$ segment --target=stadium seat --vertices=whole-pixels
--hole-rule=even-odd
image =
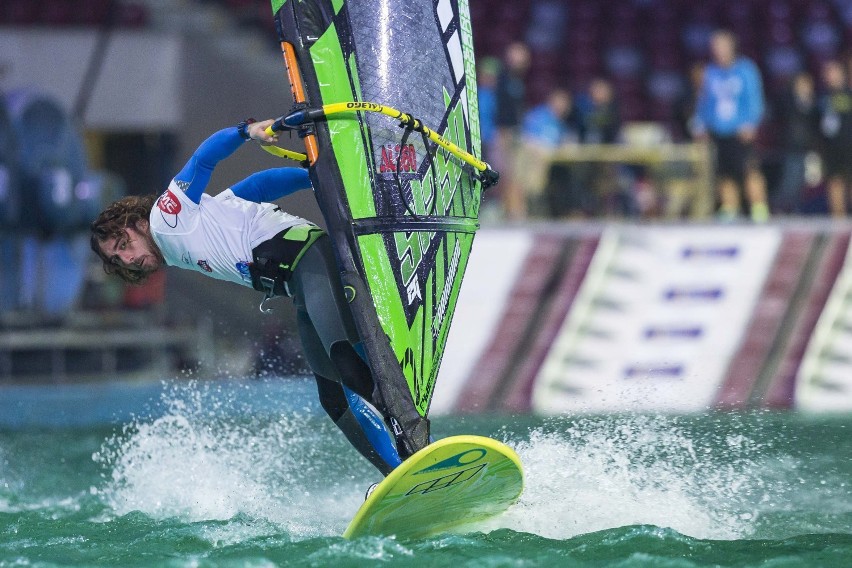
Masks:
[[[76,21],[79,25],[88,26],[97,26],[106,23],[110,15],[110,10],[111,0],[87,0],[79,5],[75,11]]]
[[[683,93],[685,80],[681,73],[673,71],[658,71],[651,74],[647,82],[647,89],[649,94],[655,105],[665,105],[674,103]]]
[[[40,5],[38,22],[42,24],[54,26],[68,26],[75,22],[75,4],[67,0],[42,0]]]
[[[539,100],[555,85],[569,85],[579,90],[585,89],[592,78],[604,75],[612,80],[626,117],[660,119],[671,114],[669,104],[686,83],[687,70],[694,62],[708,60],[710,35],[721,26],[728,27],[738,36],[741,52],[755,60],[761,68],[768,97],[777,94],[797,71],[805,69],[818,74],[824,60],[849,52],[852,47],[852,0],[705,0],[687,3],[680,0],[539,0],[535,2],[519,2],[515,0],[470,0],[470,10],[475,32],[474,39],[478,57],[489,56],[502,57],[508,43],[522,39],[533,45],[534,59],[528,87],[531,103]],[[245,20],[269,33],[273,27],[272,18],[267,18],[268,0],[194,0],[219,3],[234,14],[245,14],[247,5],[253,8]],[[2,14],[12,12],[18,20],[33,19],[30,0],[4,0]],[[545,23],[555,23],[542,36]]]
[[[2,23],[10,25],[26,25],[33,24],[38,20],[39,4],[30,0],[4,0],[1,5],[0,12],[2,15]]]
[[[637,47],[617,46],[608,50],[605,57],[607,70],[610,75],[616,78],[633,78],[640,74],[643,69],[643,55]]]

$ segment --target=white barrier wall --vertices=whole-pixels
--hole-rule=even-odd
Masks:
[[[520,275],[520,270],[530,250],[534,245],[534,235],[531,231],[519,230],[483,230],[477,235],[460,292],[457,307],[452,324],[430,412],[439,414],[451,412],[467,379],[476,372],[474,366],[487,346],[500,322],[505,307],[511,300],[509,293]]]
[[[577,299],[539,373],[533,396],[533,409],[545,413],[634,410],[699,410],[712,404],[751,315],[779,245],[781,232],[773,228],[619,228],[606,230]]]
[[[809,411],[852,411],[852,249],[850,247],[842,270],[834,286],[809,343],[797,377],[796,388],[796,408]]]

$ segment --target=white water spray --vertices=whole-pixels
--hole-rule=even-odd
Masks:
[[[167,414],[151,422],[138,422],[110,440],[93,458],[107,469],[105,484],[98,493],[117,515],[138,511],[157,519],[176,518],[191,522],[234,519],[255,531],[280,533],[282,528],[292,536],[339,535],[362,500],[359,475],[328,475],[329,463],[335,463],[334,448],[345,443],[330,424],[316,427],[317,417],[291,414],[274,420],[257,421],[228,415],[224,408],[235,403],[220,399],[209,387],[191,385],[173,388],[166,398]],[[231,540],[209,527],[211,541],[220,542]]]
[[[526,470],[526,488],[519,503],[504,516],[490,524],[488,528],[508,528],[556,539],[622,526],[645,524],[672,528],[684,534],[700,538],[733,539],[751,534],[755,516],[754,501],[766,488],[760,480],[759,465],[748,456],[755,450],[753,443],[742,435],[716,441],[713,448],[709,442],[692,438],[677,428],[672,419],[646,416],[622,416],[601,420],[585,419],[561,431],[550,428],[533,431],[528,439],[514,443]]]

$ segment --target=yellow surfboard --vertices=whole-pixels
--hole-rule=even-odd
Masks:
[[[395,535],[401,538],[420,538],[451,530],[501,514],[518,500],[523,488],[523,473],[519,458],[512,449],[498,441],[481,436],[463,435],[442,439],[429,445],[409,458],[382,481],[360,508],[344,533],[344,537],[349,539],[367,535]]]

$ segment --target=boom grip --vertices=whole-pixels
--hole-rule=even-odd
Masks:
[[[266,128],[266,133],[271,136],[286,129],[287,125],[284,122],[284,117],[282,116],[275,120],[272,125]]]

